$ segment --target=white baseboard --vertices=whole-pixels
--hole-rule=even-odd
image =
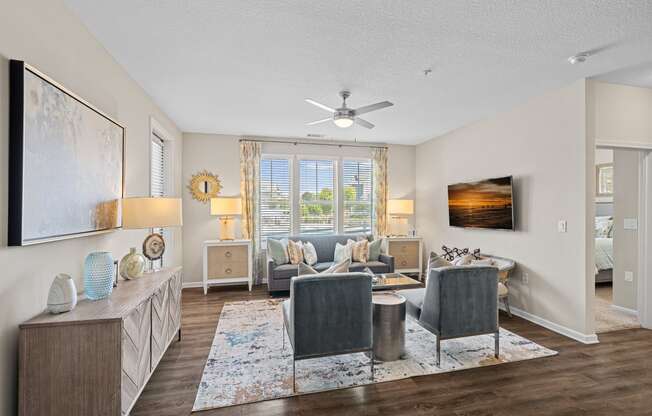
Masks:
[[[510,307],[512,314],[522,318],[560,334],[585,344],[592,344],[599,343],[596,333],[587,335],[561,325],[555,323],[515,307]],[[502,306],[501,309],[505,310]]]
[[[201,281],[199,282],[183,282],[182,287],[183,288],[194,288],[203,287],[203,283]]]
[[[633,316],[638,317],[638,311],[613,304],[611,306],[612,310],[613,309],[620,312]]]

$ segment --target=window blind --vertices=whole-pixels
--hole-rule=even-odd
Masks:
[[[301,234],[327,234],[336,232],[334,199],[335,193],[335,164],[333,160],[299,160],[299,228]]]
[[[287,159],[262,159],[260,166],[259,196],[260,202],[260,230],[261,238],[286,236],[290,234],[291,228],[291,212],[290,189],[291,185],[290,174],[290,161]]]
[[[165,141],[154,134],[151,143],[151,160],[150,183],[150,196],[155,197],[162,197],[166,196],[167,175],[166,162],[166,154]],[[167,238],[164,228],[154,228],[151,232],[161,234],[165,240]],[[162,260],[155,262],[160,264],[154,266],[163,267],[163,258]]]
[[[342,171],[343,179],[343,233],[370,233],[372,230],[373,206],[372,165],[371,160],[356,160],[344,159]]]

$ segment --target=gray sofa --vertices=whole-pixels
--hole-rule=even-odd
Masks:
[[[287,238],[294,241],[311,242],[317,251],[318,263],[312,266],[316,271],[323,271],[330,267],[333,263],[336,243],[345,244],[348,239],[356,240],[360,235],[300,235]],[[298,265],[289,264],[277,265],[268,255],[267,262],[267,274],[268,292],[289,291],[291,278],[298,275]],[[349,270],[351,272],[361,272],[367,267],[377,274],[394,272],[394,257],[385,254],[381,254],[378,261],[370,261],[366,263],[351,263]],[[364,235],[364,237],[369,238],[369,236]]]
[[[370,352],[371,377],[373,380],[372,317],[372,279],[370,275],[362,273],[346,273],[336,275],[330,274],[303,276],[291,279],[290,299],[283,302],[284,329],[283,334],[283,349],[285,345],[285,334],[286,330],[293,352],[293,390],[294,388],[295,361],[326,356],[364,352]]]
[[[436,335],[436,355],[437,365],[440,364],[441,340],[485,334],[494,334],[495,357],[499,356],[498,293],[498,269],[494,267],[478,266],[455,266],[430,269],[426,288],[402,290],[398,292],[406,298],[406,312],[416,319],[422,327]]]

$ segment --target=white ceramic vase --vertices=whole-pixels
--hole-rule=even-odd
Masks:
[[[77,300],[77,294],[75,284],[72,278],[66,274],[58,274],[54,279],[49,291],[47,302],[47,308],[50,313],[55,314],[70,311],[76,306]]]

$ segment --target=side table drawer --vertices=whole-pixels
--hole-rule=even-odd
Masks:
[[[248,262],[248,246],[244,245],[240,245],[236,246],[208,246],[208,260],[209,264],[219,262]]]
[[[249,276],[248,262],[244,261],[233,262],[229,261],[222,261],[211,258],[209,253],[207,268],[208,279],[220,278],[239,277]]]

